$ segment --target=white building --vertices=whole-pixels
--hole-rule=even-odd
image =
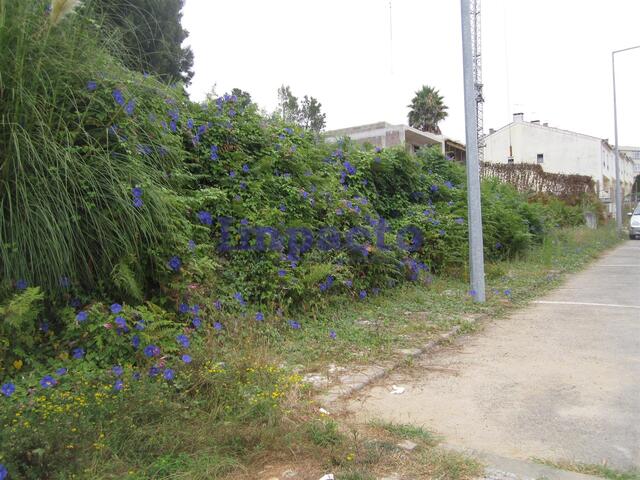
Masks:
[[[325,132],[325,138],[329,141],[335,141],[343,137],[348,137],[359,143],[366,143],[382,148],[403,145],[412,153],[423,147],[438,146],[445,155],[454,160],[465,163],[466,159],[464,144],[442,135],[422,131],[406,125],[393,125],[386,122],[378,122],[373,124],[369,124]]]
[[[527,163],[540,164],[544,171],[552,173],[587,175],[592,177],[596,184],[596,190],[603,202],[610,202],[615,196],[615,156],[614,149],[607,140],[583,134],[548,126],[537,121],[525,121],[522,112],[513,115],[513,122],[495,131],[491,129],[489,134],[485,137],[484,161],[496,163]],[[625,154],[621,152],[620,160],[622,189],[625,195],[630,194],[635,177],[633,161]]]

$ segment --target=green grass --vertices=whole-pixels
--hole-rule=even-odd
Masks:
[[[635,469],[623,471],[612,468],[605,465],[595,464],[590,464],[566,461],[554,461],[534,458],[533,461],[555,468],[584,474],[606,478],[610,480],[640,480],[640,469]]]
[[[431,432],[421,427],[408,424],[397,424],[386,422],[375,421],[371,425],[382,429],[399,438],[413,440],[417,440],[426,443],[424,444],[435,446],[438,442],[438,437]]]

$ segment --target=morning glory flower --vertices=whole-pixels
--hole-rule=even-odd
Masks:
[[[15,385],[12,383],[5,383],[0,387],[0,391],[4,396],[8,397],[12,395],[15,391]]]
[[[156,366],[152,366],[149,370],[149,375],[150,377],[154,377],[158,375],[160,373],[160,369]]]
[[[211,145],[210,150],[211,151],[210,158],[212,160],[216,160],[219,158],[218,151],[218,147],[215,145]]]
[[[512,290],[508,289],[504,291],[504,293],[506,296],[510,296],[511,295],[511,291]]]
[[[188,348],[190,344],[189,338],[185,335],[183,334],[181,334],[176,337],[177,342],[184,348]]]
[[[134,198],[132,202],[133,206],[136,208],[141,208],[144,204],[143,200],[140,198]]]
[[[279,206],[279,210],[283,212],[287,211],[286,210],[286,206],[282,204],[282,205]]]
[[[126,105],[124,109],[126,114],[129,116],[130,116],[133,114],[135,106],[135,100],[131,99]]]
[[[83,348],[79,348],[79,347],[72,350],[72,357],[75,359],[81,359],[83,358],[85,354],[85,350]]]
[[[15,285],[17,290],[24,290],[28,287],[28,283],[27,281],[23,279],[18,279],[20,280],[16,281],[16,285]]]
[[[451,189],[454,188],[452,182],[450,181],[445,181],[444,184],[447,188]]]
[[[214,306],[217,310],[221,310],[222,306],[222,304],[220,300],[219,299],[214,302]]]
[[[156,356],[160,354],[160,349],[159,347],[152,344],[145,347],[143,353],[144,351],[144,355],[150,358]]]
[[[351,175],[355,174],[356,173],[356,169],[349,161],[345,161],[343,164],[343,166],[348,174]]]
[[[361,299],[365,299],[367,295],[367,294],[366,290],[361,290],[359,293],[359,298]]]
[[[139,331],[141,331],[145,329],[144,320],[141,319],[134,324],[134,328]]]
[[[94,81],[88,81],[86,87],[88,91],[92,92],[96,90],[97,88],[97,83]]]
[[[2,464],[0,464],[0,480],[4,480],[6,479],[8,475],[8,471],[6,467]],[[51,8],[50,4],[47,8]]]
[[[164,374],[163,375],[166,380],[173,380],[175,376],[174,370],[168,368],[164,370]]]
[[[184,303],[181,303],[179,306],[179,311],[181,314],[185,314],[189,312],[190,308],[188,304]]]
[[[182,263],[179,257],[178,256],[174,256],[168,261],[168,266],[175,272],[179,271],[181,267]]]
[[[189,118],[187,121],[187,127],[188,129],[192,129],[194,125],[194,123],[193,119]]]
[[[86,321],[88,317],[88,313],[85,311],[80,311],[76,316],[76,320],[81,323],[82,322]]]
[[[194,317],[192,321],[193,326],[197,329],[199,329],[201,325],[201,321],[200,318],[196,317]]]
[[[431,185],[430,189],[432,193],[433,192],[437,192],[439,189],[440,188],[436,185]]]
[[[131,342],[133,347],[137,350],[139,347],[140,343],[140,339],[139,335],[134,335],[132,338]]]
[[[500,249],[502,248],[502,244],[500,242],[496,242],[495,247],[496,249]]]
[[[241,292],[237,292],[234,294],[234,298],[240,303],[240,305],[244,306],[246,305],[246,301],[244,300]]]
[[[207,225],[212,225],[212,218],[211,213],[210,213],[206,211],[200,211],[197,215],[201,223]]]
[[[278,269],[278,274],[281,278],[282,277],[286,276],[287,273],[286,270],[280,269],[279,271]]]
[[[122,305],[118,304],[119,303],[115,303],[110,306],[110,310],[112,314],[117,314],[121,312],[122,310]]]
[[[456,218],[455,221],[456,223],[461,225],[464,224],[464,219],[462,218]]]
[[[292,145],[290,148],[290,150],[292,153],[296,152],[297,148],[296,145]]]
[[[477,294],[478,293],[474,290],[469,290],[468,294],[473,297],[475,297]]]
[[[138,198],[140,198],[141,197],[143,193],[143,189],[140,187],[133,187],[131,191],[132,191],[132,193],[133,197]]]
[[[244,173],[248,173],[250,170],[249,165],[247,164],[243,164],[242,169]]]
[[[229,173],[229,175],[232,179],[233,178],[236,176],[236,172],[233,170],[232,169]]]
[[[263,321],[264,319],[264,314],[261,312],[257,312],[255,316],[256,321]]]
[[[57,380],[50,375],[46,375],[40,380],[40,384],[43,388],[47,388],[55,386],[58,383]]]
[[[126,320],[121,316],[117,316],[119,317],[116,317],[114,322],[118,327],[123,329],[126,328]]]
[[[124,370],[122,366],[114,366],[112,369],[112,373],[117,377],[119,377],[123,374]]]
[[[113,389],[116,391],[120,391],[123,389],[124,385],[123,381],[121,379],[117,379],[114,384]]]
[[[55,373],[57,374],[55,375],[61,376],[65,375],[67,372],[68,371],[67,368],[62,367],[62,368],[57,369]]]
[[[196,244],[194,240],[189,240],[188,243],[188,247],[190,251],[194,251],[196,247]]]
[[[187,354],[183,354],[181,358],[183,362],[187,364],[191,363],[192,359],[193,358],[189,355]]]
[[[287,127],[284,129],[286,133],[290,135],[293,134],[293,129],[289,127]]]
[[[217,330],[221,330],[223,329],[223,325],[219,322],[215,322],[214,325],[214,329]]]
[[[125,102],[124,98],[121,91],[118,89],[114,89],[112,94],[115,101],[118,105],[123,106],[124,106]]]
[[[329,337],[332,339],[336,339],[337,335],[335,331],[334,330],[330,330]]]
[[[177,125],[176,121],[172,120],[171,120],[169,124],[169,129],[173,132],[175,133],[177,130]]]
[[[296,321],[290,320],[289,319],[288,323],[291,328],[296,329],[300,329],[301,327],[300,323]]]

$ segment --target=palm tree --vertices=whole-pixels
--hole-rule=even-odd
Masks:
[[[408,107],[411,109],[408,115],[409,125],[420,130],[437,134],[441,133],[438,123],[447,117],[447,111],[448,107],[444,104],[444,99],[434,87],[424,86],[417,93]]]

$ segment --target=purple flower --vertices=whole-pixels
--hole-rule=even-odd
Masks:
[[[8,471],[6,467],[2,464],[0,464],[0,480],[4,480],[6,479],[8,475]],[[49,14],[51,10],[51,5],[46,6],[46,10],[47,14]]]
[[[65,375],[67,372],[68,371],[67,368],[62,367],[62,368],[57,369],[55,373],[57,374],[55,375],[61,376]]]
[[[135,106],[135,100],[131,99],[126,105],[124,109],[125,113],[129,116],[131,116],[133,114]]]
[[[15,391],[15,385],[12,383],[5,383],[0,387],[0,391],[4,396],[8,397],[12,395]]]
[[[223,329],[223,325],[219,322],[215,322],[214,325],[213,324],[215,330],[221,330]]]
[[[87,320],[88,318],[88,313],[85,311],[80,311],[76,316],[76,320],[81,323]]]
[[[149,358],[157,356],[160,354],[160,349],[159,347],[152,344],[147,346],[146,346],[143,351],[145,356],[149,357]]]
[[[278,269],[278,274],[281,278],[282,277],[286,276],[287,272],[285,271],[287,270],[281,269],[279,271]]]
[[[185,314],[189,312],[190,308],[188,304],[184,303],[181,303],[179,306],[179,311],[181,314]]]
[[[335,331],[334,330],[330,330],[329,335],[330,338],[332,339],[336,339],[337,335]]]
[[[256,321],[263,321],[264,319],[264,314],[260,311],[256,313],[255,317]]]
[[[478,293],[474,290],[469,290],[468,294],[473,297],[475,297],[477,294]]]
[[[432,193],[433,192],[437,192],[439,189],[440,188],[436,185],[431,185],[430,189]]]
[[[56,379],[49,375],[46,375],[40,380],[40,384],[43,388],[47,388],[55,386],[58,383]]]
[[[16,289],[19,290],[25,290],[28,286],[28,285],[27,281],[23,279],[19,279],[16,283]]]
[[[132,190],[132,194],[134,198],[139,198],[141,197],[143,193],[143,189],[140,187],[133,187]]]
[[[183,334],[181,334],[176,337],[177,342],[184,348],[188,348],[190,344],[189,338],[185,335]]]
[[[359,293],[359,298],[361,299],[365,299],[367,297],[367,293],[366,290],[361,290]]]
[[[214,302],[214,306],[217,310],[221,310],[222,306],[222,304],[220,300],[218,299]]]
[[[286,206],[283,204],[282,203],[279,207],[279,210],[283,212],[287,211],[286,210]]]
[[[247,164],[243,164],[242,169],[244,173],[248,173],[250,170],[249,165]]]
[[[201,326],[201,321],[199,317],[194,317],[192,321],[193,326],[197,329],[199,329]]]
[[[131,343],[132,341],[132,346],[137,350],[140,344],[140,339],[139,335],[134,335],[132,338]]]
[[[300,329],[301,327],[300,323],[296,321],[290,320],[289,319],[288,323],[291,328],[296,329]]]
[[[144,204],[143,200],[140,198],[134,198],[132,202],[133,206],[138,209],[142,207]]]
[[[72,350],[72,357],[75,359],[81,359],[83,358],[85,354],[85,350],[83,348],[79,348],[79,347]]]
[[[345,281],[344,282],[345,286],[348,286],[346,287],[351,288],[353,284],[353,281],[351,280],[347,280]]]
[[[169,260],[168,265],[174,272],[176,272],[180,270],[182,264],[181,260],[178,256],[174,256]]]
[[[188,247],[190,251],[194,251],[196,247],[196,244],[194,240],[189,240],[188,243]]]
[[[173,132],[175,133],[177,130],[177,125],[176,121],[172,120],[171,120],[169,124],[169,129]]]
[[[141,319],[134,324],[134,328],[139,331],[141,331],[145,329],[145,327],[144,320]]]
[[[176,377],[175,376],[174,370],[168,368],[164,370],[164,374],[163,375],[166,380],[172,380]]]
[[[496,249],[500,249],[502,248],[502,244],[500,242],[496,242],[495,247]]]
[[[126,322],[126,320],[121,316],[117,316],[114,321],[116,325],[120,328],[124,329],[127,327]]]
[[[187,127],[188,129],[192,129],[194,125],[194,123],[193,119],[189,118],[187,121]]]
[[[343,164],[343,168],[344,167],[346,172],[350,175],[352,175],[356,173],[356,169],[349,161],[345,161]]]
[[[115,101],[118,105],[123,106],[124,106],[125,102],[124,98],[121,91],[118,89],[114,89],[112,94]]]
[[[114,384],[113,389],[116,391],[120,391],[123,389],[124,385],[123,381],[121,379],[117,379]]]
[[[211,145],[210,150],[210,159],[213,160],[218,160],[219,156],[218,151],[218,147],[215,145]]]
[[[191,356],[187,354],[183,354],[181,358],[183,362],[187,364],[191,363],[192,359],[192,357]]]
[[[244,300],[241,292],[237,292],[234,294],[234,298],[240,303],[240,305],[244,306],[246,305],[246,301]]]
[[[88,91],[92,92],[96,90],[97,88],[97,83],[94,81],[88,81],[86,87]]]
[[[120,377],[123,373],[124,371],[122,366],[115,366],[112,368],[112,372],[116,377]]]
[[[207,225],[212,225],[212,218],[211,214],[207,211],[200,211],[197,215],[201,223]]]
[[[511,296],[511,291],[510,289],[506,289],[504,292],[505,295],[507,296]]]
[[[233,170],[232,169],[229,173],[229,175],[232,179],[233,178],[236,176],[236,172]]]
[[[133,379],[136,380],[140,380],[141,376],[140,372],[134,372],[132,376]]]
[[[464,224],[464,219],[459,217],[460,218],[456,218],[455,221],[456,223],[461,225]]]
[[[158,375],[160,373],[160,369],[156,366],[155,365],[149,368],[149,375],[150,377],[154,377]]]
[[[447,188],[451,189],[454,188],[454,187],[451,181],[445,181],[444,184]]]
[[[115,303],[110,306],[110,310],[112,314],[117,314],[121,312],[122,310],[122,305],[118,304],[119,303]]]

